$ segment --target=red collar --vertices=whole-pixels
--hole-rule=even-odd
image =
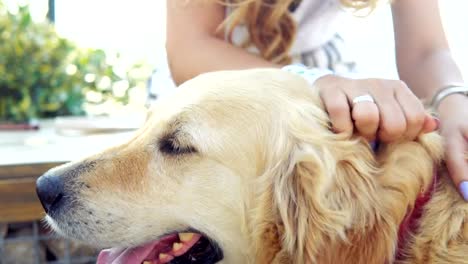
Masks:
[[[414,208],[409,208],[405,217],[402,223],[400,224],[398,234],[398,245],[396,255],[396,260],[400,260],[404,259],[404,249],[407,245],[409,236],[412,231],[416,231],[419,226],[419,221],[422,215],[424,207],[428,202],[432,196],[435,190],[438,179],[437,171],[438,170],[434,169],[433,179],[431,185],[425,192],[420,194],[417,198],[415,202]]]

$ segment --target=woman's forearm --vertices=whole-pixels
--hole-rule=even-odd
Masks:
[[[463,78],[459,69],[448,50],[439,50],[441,51],[432,52],[409,61],[404,58],[397,58],[398,64],[398,69],[400,77],[412,90],[419,98],[426,99],[430,99],[439,89],[448,84],[456,82],[463,82]]]
[[[169,64],[172,75],[176,83],[180,84],[202,73],[207,72],[221,70],[226,70],[245,69],[259,67],[280,67],[280,66],[267,61],[260,57],[247,52],[245,50],[232,45],[220,39],[210,36],[199,36],[191,39],[190,43],[168,43],[167,48]]]
[[[392,13],[394,25],[395,41],[398,71],[401,79],[406,82],[415,94],[420,98],[430,99],[435,93],[439,89],[448,84],[462,81],[462,76],[449,51],[449,45],[444,32],[438,4],[438,0],[413,0],[409,1],[392,1]]]

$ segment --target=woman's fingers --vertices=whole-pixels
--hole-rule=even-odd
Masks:
[[[395,99],[393,95],[392,85],[394,81],[370,79],[364,80],[355,80],[351,82],[355,84],[348,86],[345,90],[349,100],[353,104],[353,100],[359,96],[369,95],[373,98],[374,102],[357,102],[352,105],[352,115],[355,126],[360,135],[368,139],[372,139],[377,138],[382,141],[387,142],[394,140],[402,136],[406,130],[406,121],[405,116],[399,104]]]
[[[369,140],[374,140],[376,136],[379,125],[379,121],[380,119],[379,115],[379,110],[376,104],[372,102],[360,102],[352,105],[352,118],[354,122],[356,129],[360,135]]]
[[[346,95],[342,91],[338,89],[334,90],[330,89],[324,89],[320,94],[321,98],[324,103],[326,111],[329,115],[332,124],[333,130],[337,133],[353,133],[353,125],[350,114],[350,109],[348,104]]]
[[[397,101],[391,98],[385,97],[381,97],[377,96],[376,102],[379,108],[380,112],[381,120],[380,118],[378,137],[381,141],[386,142],[390,142],[398,139],[403,136],[406,130],[406,122],[404,114]]]
[[[404,138],[413,140],[421,133],[430,132],[436,130],[438,123],[425,113],[423,105],[404,83],[400,81],[376,79],[364,79],[356,80],[335,76],[330,76],[319,80],[318,87],[327,112],[329,114],[333,127],[336,132],[352,132],[354,128],[362,136],[369,140],[378,139],[384,142],[389,142]],[[364,101],[353,103],[354,98],[365,95],[370,95],[374,100],[374,102]]]
[[[457,186],[460,193],[464,199],[468,202],[468,119],[466,118],[468,115],[468,98],[461,95],[452,95],[443,100],[439,107],[438,112],[441,118],[441,124],[440,133],[443,137],[445,145],[445,153],[446,155],[444,159],[451,177],[455,186]]]
[[[468,201],[468,175],[467,144],[467,140],[460,135],[453,135],[445,136],[446,144],[446,162],[449,173],[453,181],[458,188],[460,193],[463,197],[465,201]]]
[[[421,133],[429,133],[438,130],[440,126],[440,120],[437,118],[433,117],[430,115],[426,113],[425,116]]]
[[[400,107],[404,115],[406,126],[406,130],[402,136],[407,139],[413,140],[422,132],[426,117],[426,114],[422,103],[409,89],[403,82],[398,82],[398,86],[394,88],[394,96]]]

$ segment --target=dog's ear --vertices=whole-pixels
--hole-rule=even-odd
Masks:
[[[330,133],[327,116],[316,104],[295,101],[287,110],[290,114],[285,122],[287,133],[281,133],[268,145],[275,146],[267,160],[268,168],[258,184],[259,192],[257,207],[254,213],[254,246],[258,263],[340,263],[333,260],[341,260],[345,262],[349,255],[359,255],[351,244],[355,242],[366,247],[366,252],[360,260],[373,254],[378,255],[377,262],[387,255],[391,257],[398,224],[385,220],[393,217],[387,217],[385,202],[379,195],[380,187],[376,176],[382,173],[379,169],[372,151],[364,140],[350,139],[349,135]],[[380,240],[391,241],[387,244],[371,242]],[[384,245],[380,250],[379,245]]]
[[[335,142],[351,142],[344,140],[347,135],[335,135],[329,131],[327,115],[315,104],[308,103],[296,104],[287,110],[291,113],[286,121],[288,133],[280,133],[270,145],[275,147],[271,152],[267,164],[267,169],[257,186],[262,189],[258,190],[259,194],[257,205],[254,215],[254,246],[256,253],[256,263],[308,263],[315,262],[320,249],[331,239],[339,238],[345,240],[345,227],[350,225],[350,213],[345,212],[336,200],[328,194],[335,185],[339,150],[335,147],[351,149],[356,142],[339,145]],[[340,151],[344,155],[348,153]]]
[[[333,206],[333,202],[329,201],[329,193],[334,186],[336,166],[336,160],[328,149],[302,142],[294,147],[291,157],[287,160],[283,171],[276,175],[273,186],[274,202],[280,222],[285,227],[282,236],[282,244],[285,250],[291,254],[294,263],[308,263],[315,262],[318,251],[326,242],[337,237],[345,238],[345,227],[350,224],[349,214]]]
[[[258,228],[257,256],[270,256],[270,261],[258,263],[283,263],[275,261],[289,256],[289,263],[334,263],[345,262],[351,256],[355,256],[358,264],[367,259],[384,262],[386,257],[392,256],[399,222],[395,216],[390,216],[389,204],[385,197],[381,197],[380,188],[377,178],[381,172],[377,168],[374,157],[365,142],[340,138],[340,136],[320,136],[316,133],[306,139],[302,139],[291,146],[290,155],[278,166],[269,173],[271,184],[261,197],[261,212],[255,215],[263,217],[256,223],[262,223]],[[365,247],[357,250],[356,244]]]

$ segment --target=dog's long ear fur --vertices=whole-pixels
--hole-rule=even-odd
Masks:
[[[385,158],[378,162],[366,142],[358,140],[350,140],[344,135],[337,135],[330,132],[327,126],[327,117],[321,109],[309,103],[300,104],[296,102],[290,109],[287,123],[288,138],[276,139],[277,150],[272,153],[270,168],[261,179],[263,189],[260,194],[255,223],[254,245],[257,263],[383,263],[392,261],[396,246],[398,227],[405,215],[408,207],[412,207],[420,189],[428,185],[432,168],[431,159],[426,149],[417,143],[400,146],[403,153],[410,153],[404,156],[391,149],[382,154]],[[413,162],[419,162],[418,167]]]
[[[388,218],[385,213],[377,214],[374,207],[383,208],[377,195],[378,187],[372,179],[379,173],[373,156],[368,146],[363,142],[356,140],[346,140],[344,135],[335,135],[329,132],[326,127],[322,130],[310,125],[315,120],[302,120],[295,122],[293,118],[290,123],[290,131],[295,142],[288,157],[280,170],[276,173],[273,183],[273,194],[274,204],[281,222],[284,227],[284,232],[282,236],[283,247],[290,253],[294,263],[326,263],[337,259],[337,251],[330,249],[339,247],[355,241],[350,241],[350,229],[358,229],[363,233],[365,229],[371,227]],[[379,239],[390,241],[396,234],[397,230],[390,228],[391,224],[387,224],[387,228],[381,230]],[[391,255],[392,246],[382,244],[386,248],[374,249],[380,251],[384,255]],[[336,256],[327,256],[326,251],[331,252]]]
[[[358,151],[364,151],[365,146],[356,141],[344,140],[345,135],[335,135],[329,131],[327,115],[317,106],[319,101],[315,98],[306,98],[302,104],[296,100],[288,109],[289,115],[284,123],[289,134],[279,133],[272,145],[276,146],[269,159],[269,170],[262,176],[258,185],[264,188],[259,191],[259,207],[254,215],[259,218],[254,221],[256,227],[254,236],[257,240],[254,245],[257,253],[256,263],[308,263],[317,261],[318,252],[325,244],[335,240],[346,241],[346,228],[351,226],[354,208],[344,207],[342,201],[329,194],[336,190],[337,172],[341,167],[337,165],[342,157],[354,154],[349,150]],[[373,172],[372,157],[369,152],[366,160],[358,160],[347,165],[362,167],[361,170]],[[368,188],[373,188],[372,183],[364,181]],[[361,195],[350,191],[347,195]],[[311,103],[315,99],[317,104]],[[276,239],[272,238],[277,235]]]

